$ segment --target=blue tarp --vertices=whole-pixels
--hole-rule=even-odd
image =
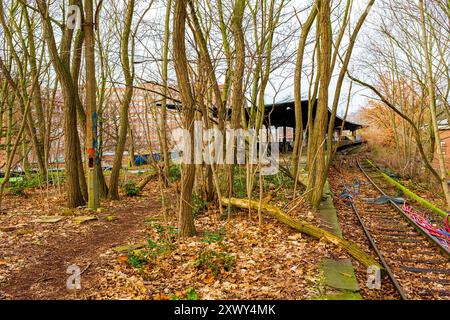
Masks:
[[[134,158],[134,162],[136,166],[142,166],[140,165],[150,164],[150,154],[146,154],[144,155],[135,155]],[[161,154],[159,153],[154,153],[153,155],[153,159],[156,161],[160,161],[161,159]]]

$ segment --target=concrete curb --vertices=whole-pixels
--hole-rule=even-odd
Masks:
[[[362,300],[359,285],[350,259],[331,259],[327,258],[321,261],[320,269],[323,274],[325,284],[333,293],[315,297],[314,299],[321,300]],[[323,224],[323,228],[342,238],[342,233],[337,216],[336,210],[334,206],[332,194],[329,183],[327,180],[324,189],[324,194],[326,198],[321,204],[316,215]]]

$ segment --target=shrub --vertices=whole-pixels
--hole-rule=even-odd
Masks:
[[[128,255],[127,260],[130,265],[138,269],[142,268],[143,265],[156,260],[159,255],[163,255],[172,251],[175,247],[176,236],[178,232],[177,229],[171,226],[165,226],[158,224],[151,224],[152,227],[155,228],[160,237],[159,241],[156,241],[149,239],[145,248],[131,251]]]
[[[149,239],[145,248],[131,251],[128,255],[127,260],[130,265],[138,269],[142,268],[143,265],[156,260],[157,256],[163,255],[172,251],[175,247],[175,237],[169,236],[168,237],[164,237],[158,241],[156,241]]]
[[[65,180],[65,172],[49,172],[48,176],[48,180],[49,184],[55,185],[60,184],[64,184]]]
[[[130,197],[137,196],[140,194],[140,190],[135,182],[131,180],[129,180],[123,185],[123,189],[125,194]]]
[[[169,225],[165,226],[157,223],[154,223],[154,221],[150,221],[148,225],[150,227],[154,228],[155,230],[162,239],[173,241],[175,240],[178,234],[178,229],[175,227]]]
[[[181,166],[179,165],[174,165],[170,167],[169,172],[169,178],[171,182],[175,182],[179,180],[180,180],[181,176]]]
[[[21,196],[25,195],[25,189],[27,188],[27,184],[24,178],[23,177],[19,177],[17,178],[11,178],[9,182],[9,189],[12,194],[16,195]]]
[[[149,254],[153,257],[155,257],[159,255],[162,255],[171,251],[175,248],[175,244],[172,241],[168,240],[164,240],[157,242],[154,241],[150,239],[148,241],[148,245],[150,249],[148,253]]]
[[[44,177],[39,173],[28,173],[24,176],[14,177],[10,178],[9,184],[9,189],[13,194],[18,195],[25,195],[25,189],[43,188],[48,181],[49,186],[50,185],[60,184],[64,183],[65,177],[64,172],[49,172],[48,177]]]
[[[283,174],[279,173],[275,175],[272,175],[264,176],[264,180],[266,183],[273,184],[275,187],[284,186],[291,188],[294,186],[294,181],[290,178]]]
[[[230,271],[234,263],[234,257],[225,252],[219,252],[212,250],[205,250],[201,251],[194,262],[194,266],[201,269],[209,269],[213,274],[216,278],[222,271]]]
[[[45,181],[41,175],[42,174],[38,174],[35,173],[31,174],[26,175],[24,180],[26,185],[26,188],[39,188],[43,186]]]

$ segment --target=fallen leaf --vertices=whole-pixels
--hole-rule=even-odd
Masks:
[[[208,284],[212,284],[215,280],[213,276],[210,274],[205,280],[204,278],[204,283]]]
[[[169,298],[166,294],[162,293],[157,293],[159,294],[156,294],[152,297],[156,300],[169,300]]]

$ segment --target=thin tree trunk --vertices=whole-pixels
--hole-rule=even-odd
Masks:
[[[189,77],[185,43],[185,27],[187,12],[186,13],[187,0],[175,0],[173,24],[173,53],[175,62],[175,68],[183,107],[182,109],[183,125],[184,129],[188,131],[189,145],[191,152],[190,158],[188,162],[182,164],[181,190],[179,212],[178,216],[179,224],[179,233],[180,237],[186,237],[195,235],[196,233],[191,204],[192,192],[195,176],[195,166],[193,163],[194,137],[194,124],[195,104],[191,88]]]
[[[233,88],[231,123],[231,128],[232,130],[240,128],[240,123],[241,111],[243,108],[244,100],[243,83],[245,64],[245,41],[242,26],[244,10],[245,10],[245,0],[237,0],[235,4],[232,23],[232,29],[235,45],[235,50],[236,58],[232,84]],[[223,194],[229,197],[233,196],[234,164],[228,163],[225,167],[224,185],[225,187]],[[233,134],[229,136],[231,141],[227,141],[227,152],[231,153],[226,158],[234,158],[236,153],[235,151],[236,147],[235,135]]]
[[[309,169],[308,182],[308,190],[312,190],[309,194],[309,200],[314,208],[317,208],[322,200],[323,188],[326,179],[325,138],[325,134],[327,125],[328,111],[328,93],[331,76],[331,48],[332,42],[330,10],[330,2],[321,0],[319,3],[318,11],[319,17],[319,35],[320,43],[319,62],[318,60],[320,82],[319,97],[313,131],[310,150],[312,159],[308,165]]]
[[[167,186],[169,179],[170,162],[170,158],[168,150],[167,129],[167,110],[166,106],[167,102],[168,84],[168,60],[169,52],[170,30],[170,19],[172,3],[172,0],[168,0],[167,4],[165,20],[165,32],[164,45],[162,67],[162,82],[163,87],[162,104],[160,125],[161,127],[161,153],[163,160],[163,165],[164,185]]]
[[[294,177],[298,176],[299,161],[301,156],[301,144],[303,141],[303,119],[302,108],[301,85],[303,66],[303,57],[306,45],[308,35],[315,20],[317,15],[317,1],[313,7],[311,12],[306,22],[302,28],[301,35],[297,51],[297,58],[294,77],[294,90],[295,112],[295,130],[294,145],[291,163],[291,171]]]
[[[131,27],[135,3],[135,0],[129,0],[127,4],[127,9],[126,13],[124,30],[122,34],[121,43],[121,57],[122,69],[124,73],[126,87],[120,112],[120,123],[119,134],[117,144],[115,151],[115,157],[111,174],[109,188],[109,197],[112,199],[119,199],[118,187],[119,183],[119,175],[122,168],[122,163],[129,123],[128,115],[129,105],[130,105],[133,93],[133,79],[134,75],[131,69],[129,53],[129,40],[131,32]]]

